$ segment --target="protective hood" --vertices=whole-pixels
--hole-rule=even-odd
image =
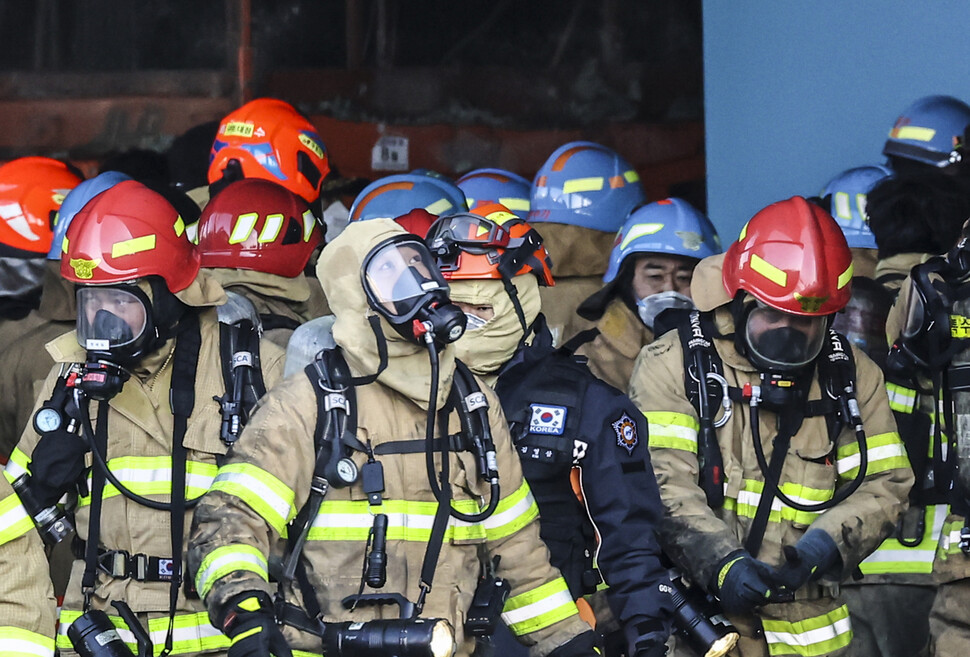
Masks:
[[[368,318],[377,314],[387,347],[388,359],[387,368],[377,377],[379,382],[409,398],[421,407],[427,409],[431,380],[429,357],[426,348],[406,340],[368,305],[361,278],[362,263],[368,253],[383,241],[395,235],[406,234],[403,229],[391,219],[373,219],[367,221],[353,222],[336,238],[325,247],[317,263],[316,272],[334,315],[333,338],[339,346],[354,376],[365,376],[377,373],[380,360],[377,340],[381,339],[372,329]],[[449,345],[440,351],[440,381],[436,408],[442,408],[450,393],[455,367],[455,349]]]
[[[543,244],[549,253],[553,264],[552,270],[554,278],[576,276],[602,276],[606,271],[610,256],[616,237],[614,232],[605,232],[577,226],[547,222],[532,224],[543,238]]]
[[[729,303],[731,299],[725,288],[722,277],[722,270],[725,254],[717,254],[701,260],[694,270],[691,285],[691,296],[697,309],[703,312],[712,310],[719,306]]]
[[[484,376],[497,372],[517,351],[523,336],[523,330],[511,300],[501,280],[490,279],[456,280],[450,282],[450,297],[453,301],[477,305],[492,305],[495,315],[478,329],[467,328],[464,334],[455,344],[456,357],[464,363],[476,374]],[[541,309],[538,281],[534,275],[523,275],[512,278],[527,326],[531,327]]]
[[[311,310],[308,301],[311,295],[310,285],[306,276],[302,273],[296,277],[292,278],[250,270],[220,268],[204,269],[212,275],[226,291],[235,291],[251,300],[259,314],[276,315],[293,319],[301,323],[319,316]]]
[[[173,295],[188,306],[199,307],[217,306],[226,303],[227,299],[224,289],[210,273],[204,270],[200,270],[195,279],[184,289]]]

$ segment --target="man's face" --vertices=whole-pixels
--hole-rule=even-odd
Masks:
[[[637,298],[642,299],[662,292],[675,291],[690,298],[690,287],[693,270],[697,260],[680,256],[652,254],[638,256],[634,266],[634,275],[632,283],[633,291]]]
[[[385,308],[392,314],[398,314],[399,310],[394,302],[420,295],[424,293],[415,277],[415,274],[428,281],[433,278],[424,254],[417,248],[404,244],[399,244],[389,248],[383,248],[367,265],[367,279],[370,287]]]
[[[818,355],[824,342],[828,323],[828,316],[799,316],[760,303],[748,314],[745,329],[745,337],[753,355],[772,369],[793,369],[808,363]]]
[[[129,291],[117,288],[104,288],[88,287],[82,295],[82,310],[90,326],[96,326],[96,316],[99,311],[105,311],[124,321],[131,330],[131,336],[138,336],[144,329],[146,322],[146,308],[139,298]]]
[[[470,314],[478,317],[486,321],[491,320],[495,315],[494,308],[492,305],[484,304],[474,304],[456,301],[452,301],[467,315]]]

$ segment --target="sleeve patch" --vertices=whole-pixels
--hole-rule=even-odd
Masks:
[[[628,454],[632,454],[632,452],[638,443],[637,427],[633,420],[625,411],[618,419],[611,423],[611,425],[617,437],[617,445],[627,450]]]
[[[557,406],[534,404],[530,405],[532,413],[529,426],[529,432],[533,434],[548,435],[563,435],[567,413],[567,409],[561,406]]]

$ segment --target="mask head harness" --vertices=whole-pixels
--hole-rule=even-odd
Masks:
[[[439,349],[448,343],[456,341],[463,334],[466,323],[465,315],[448,297],[448,287],[425,244],[418,237],[408,234],[400,234],[383,241],[370,251],[364,260],[361,273],[363,287],[370,307],[389,322],[401,336],[414,343],[432,345]]]

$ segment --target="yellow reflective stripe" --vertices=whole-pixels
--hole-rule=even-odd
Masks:
[[[644,413],[648,426],[648,446],[654,448],[667,448],[678,449],[697,454],[697,435],[699,428],[699,421],[690,415],[671,412],[659,412],[649,411]]]
[[[381,505],[372,507],[366,500],[356,501],[324,501],[308,533],[308,540],[329,541],[366,541],[373,522],[373,514],[384,513],[388,518],[387,540],[425,542],[430,539],[437,503],[433,502],[400,500],[385,500]],[[467,523],[451,517],[445,533],[445,540],[463,541],[472,540],[496,540],[515,533],[538,516],[538,509],[527,483],[523,482],[515,492],[499,501],[493,514],[481,523]],[[452,501],[452,507],[464,514],[481,512],[478,502],[470,500]]]
[[[768,262],[756,254],[752,254],[749,264],[751,270],[761,275],[777,285],[783,287],[787,286],[787,273],[774,265]]]
[[[853,635],[847,607],[843,605],[831,612],[816,617],[794,622],[770,619],[762,619],[762,624],[770,655],[797,655],[801,657],[818,657],[834,652],[850,644]]]
[[[915,126],[901,126],[890,129],[890,137],[898,139],[902,139],[926,142],[930,141],[934,138],[936,130],[932,128]]]
[[[834,193],[832,200],[832,204],[835,209],[834,216],[846,220],[851,220],[852,216],[851,204],[848,192],[842,191]],[[865,195],[857,195],[861,197]]]
[[[29,532],[34,526],[33,522],[22,505],[18,495],[11,493],[0,501],[0,545],[7,543]]]
[[[258,213],[245,213],[238,216],[231,232],[228,242],[230,244],[235,244],[243,242],[249,237],[253,230],[258,219]]]
[[[54,657],[55,642],[52,637],[19,628],[8,626],[0,626],[0,655],[7,657]]]
[[[530,208],[530,199],[517,197],[500,197],[497,201],[511,211],[528,211]],[[468,200],[470,208],[473,204],[472,200]]]
[[[308,242],[312,234],[313,227],[317,222],[312,210],[308,210],[304,212],[302,216],[303,226],[303,241]]]
[[[278,236],[282,228],[284,220],[284,215],[276,214],[268,215],[264,221],[264,225],[257,239],[257,243],[272,243]]]
[[[624,172],[623,176],[626,181],[630,183],[638,182],[640,179],[638,173],[634,170],[629,170]]]
[[[108,468],[124,486],[139,495],[171,495],[171,475],[172,459],[168,455],[158,457],[116,457],[108,461]],[[185,495],[190,500],[198,497],[205,493],[213,483],[217,470],[216,464],[188,461],[186,465],[186,478]],[[102,499],[118,496],[120,492],[112,483],[105,483]],[[78,507],[91,504],[91,495],[78,498]],[[90,485],[91,477],[90,473],[88,479]]]
[[[191,655],[206,651],[227,650],[230,644],[228,637],[209,623],[207,611],[198,613],[178,614],[174,617],[173,644],[171,655]],[[56,647],[61,650],[73,650],[67,632],[72,623],[82,614],[78,611],[62,610],[56,640]],[[147,630],[157,651],[164,646],[170,618],[167,615],[149,620]],[[115,627],[120,637],[134,652],[137,648],[136,638],[120,616],[108,615],[109,619]]]
[[[443,198],[432,203],[424,208],[432,215],[438,216],[451,209],[454,207],[453,203],[447,199]]]
[[[866,476],[897,468],[909,468],[909,463],[904,446],[896,432],[890,432],[866,437],[868,462]],[[856,475],[861,461],[857,442],[853,442],[838,449],[837,454],[837,468],[840,476],[847,479],[851,479]]]
[[[205,599],[215,582],[233,571],[248,571],[259,575],[264,581],[268,581],[268,571],[266,557],[257,549],[249,545],[241,544],[233,544],[218,548],[206,555],[201,564],[195,580],[197,590],[201,598]]]
[[[961,533],[965,523],[962,519],[953,521],[945,522],[940,536],[939,557],[944,561],[949,555],[958,554],[963,554],[960,547],[961,537]]]
[[[621,250],[625,248],[634,240],[640,237],[654,234],[663,229],[664,224],[660,223],[642,223],[632,226],[624,237],[619,246]]]
[[[604,186],[605,180],[603,177],[590,177],[586,178],[579,178],[565,181],[563,184],[562,193],[567,194],[602,190]]]
[[[970,318],[959,315],[950,315],[950,332],[952,337],[963,339],[970,337]]]
[[[181,237],[186,228],[184,221],[180,215],[178,215],[175,222],[173,226],[174,231],[177,237]]]
[[[296,514],[294,492],[273,475],[252,464],[244,463],[230,463],[220,468],[211,489],[237,497],[247,504],[274,528],[280,536],[284,536],[285,526]]]
[[[885,386],[889,397],[890,406],[891,410],[902,413],[908,414],[912,414],[916,408],[917,395],[916,391],[910,388],[897,384],[886,382]]]
[[[737,499],[726,497],[724,501],[724,508],[733,511],[736,515],[750,518],[754,518],[764,490],[764,482],[745,479],[742,483]],[[780,486],[782,493],[794,502],[804,504],[815,504],[829,500],[833,494],[832,490],[816,489],[788,481]],[[818,517],[819,513],[794,509],[775,497],[772,502],[768,520],[777,523],[785,521],[803,524],[810,524]]]
[[[578,613],[576,605],[569,592],[564,579],[560,577],[539,587],[509,598],[503,609],[502,618],[514,635],[520,636],[537,631]]]
[[[234,645],[238,642],[243,640],[262,631],[262,626],[257,626],[245,631],[238,634],[231,639],[230,646]]]
[[[117,258],[122,256],[131,255],[142,252],[153,250],[156,245],[156,236],[152,234],[117,242],[112,245],[112,258]]]
[[[948,505],[942,504],[925,508],[925,527],[921,542],[915,547],[904,546],[895,538],[888,538],[870,555],[859,564],[860,569],[864,575],[911,573],[916,574],[931,574],[944,523],[948,510]]]
[[[837,289],[841,289],[847,285],[851,280],[853,276],[853,264],[850,262],[849,266],[843,273],[839,275],[837,282]]]
[[[9,459],[4,468],[4,472],[5,476],[9,482],[13,482],[24,474],[30,474],[29,466],[32,459],[26,453],[15,447],[10,455]]]

